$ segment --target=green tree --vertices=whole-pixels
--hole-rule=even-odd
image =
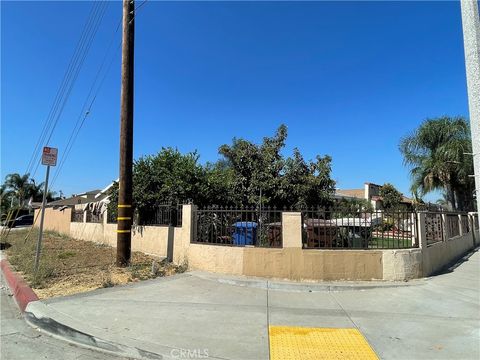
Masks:
[[[158,205],[166,203],[170,204],[190,201],[201,200],[199,193],[204,176],[204,172],[202,168],[198,163],[198,154],[193,152],[183,155],[177,149],[167,148],[163,148],[159,153],[153,156],[146,156],[139,159],[134,163],[133,180],[133,205],[137,210],[140,217],[148,216]]]
[[[335,183],[331,178],[331,158],[327,156],[323,157],[317,156],[315,161],[305,161],[299,150],[294,148],[293,157],[284,158],[281,153],[287,137],[287,129],[285,125],[281,125],[273,137],[265,137],[260,145],[255,144],[247,140],[234,138],[232,145],[221,145],[219,152],[233,172],[232,187],[236,196],[235,200],[238,206],[253,206],[258,204],[259,200],[260,190],[262,191],[262,204],[271,206],[283,207],[327,206],[331,204]]]
[[[401,202],[403,198],[402,194],[390,183],[386,183],[379,189],[379,194],[382,198],[382,205],[385,210],[398,210],[400,206]]]
[[[12,197],[12,193],[11,191],[7,189],[6,185],[2,184],[0,187],[1,208],[0,212],[3,220],[4,214],[6,214],[10,208]]]
[[[229,167],[233,170],[234,177],[233,188],[234,193],[238,195],[237,206],[251,206],[259,203],[260,188],[262,191],[262,200],[265,204],[269,204],[273,205],[273,199],[279,195],[275,192],[281,187],[281,174],[284,164],[283,158],[280,152],[285,145],[285,140],[287,136],[287,129],[285,125],[281,125],[273,137],[264,137],[262,144],[258,145],[246,140],[234,138],[231,146],[225,144],[219,147],[219,152],[224,158]]]
[[[337,200],[335,204],[335,212],[337,217],[357,217],[361,213],[369,212],[373,212],[373,206],[370,201],[365,199],[349,198],[342,198]]]
[[[293,156],[285,160],[280,183],[280,187],[277,192],[278,194],[275,198],[276,205],[283,206],[301,208],[313,206],[317,206],[330,207],[333,203],[332,196],[334,192],[335,182],[330,178],[331,170],[331,158],[328,156],[323,157],[317,156],[315,161],[306,162],[298,149],[295,148]]]
[[[13,173],[6,176],[4,186],[10,190],[16,201],[17,206],[23,207],[25,202],[26,197],[28,194],[31,183],[30,179],[30,175],[28,174],[21,175],[17,173]]]
[[[471,139],[468,121],[461,117],[452,118],[445,116],[437,118],[425,120],[413,133],[403,138],[400,143],[400,150],[404,157],[404,163],[411,168],[412,183],[411,187],[412,191],[418,191],[422,195],[435,190],[440,189],[445,192],[449,209],[464,210],[473,210],[473,182],[468,175],[473,173],[473,162],[472,157],[464,154],[471,152]]]

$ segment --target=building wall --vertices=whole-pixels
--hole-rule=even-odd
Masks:
[[[61,211],[51,208],[45,208],[44,226],[44,230],[54,231],[58,232],[62,234],[69,235],[70,233],[71,209],[68,208]],[[40,223],[40,218],[39,214],[41,210],[36,208],[34,216],[34,219],[37,219],[34,226],[38,227]]]

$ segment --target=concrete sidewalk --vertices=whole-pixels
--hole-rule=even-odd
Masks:
[[[83,294],[30,303],[27,308],[27,318],[34,324],[59,336],[133,357],[182,359],[195,358],[242,359],[269,359],[268,325],[279,325],[330,328],[358,328],[381,359],[480,359],[480,255],[477,251],[467,258],[452,271],[427,279],[406,283],[366,283],[300,284],[221,276],[194,272],[120,287],[98,290]]]

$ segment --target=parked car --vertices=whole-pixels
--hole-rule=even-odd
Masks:
[[[32,215],[23,215],[13,220],[8,221],[8,222],[7,226],[11,228],[13,227],[20,226],[24,226],[33,225],[34,220],[34,216]]]

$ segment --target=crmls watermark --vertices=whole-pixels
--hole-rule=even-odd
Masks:
[[[170,356],[175,359],[204,359],[208,358],[208,349],[172,349],[170,353]]]

